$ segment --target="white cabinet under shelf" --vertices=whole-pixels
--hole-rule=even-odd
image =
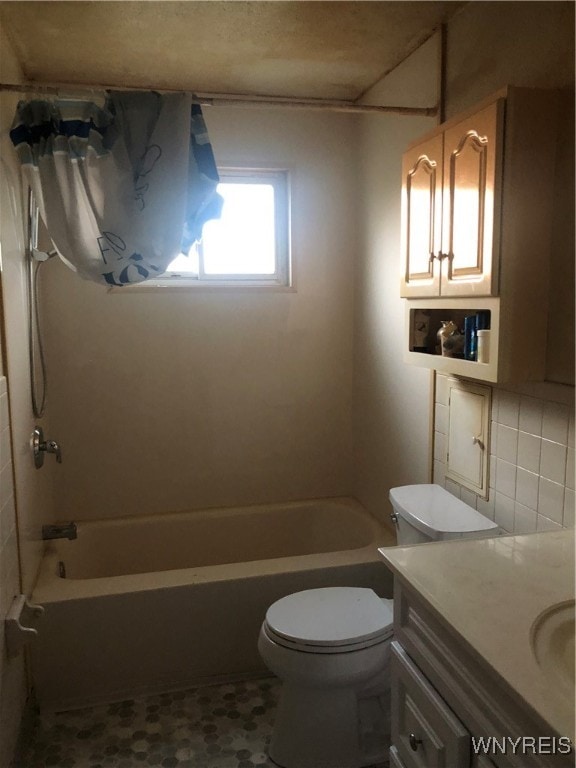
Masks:
[[[403,161],[401,296],[406,298],[406,361],[447,373],[492,382],[543,381],[545,376],[553,211],[555,193],[558,123],[562,114],[562,97],[557,91],[507,87],[475,109],[448,122],[409,147]],[[435,333],[440,321],[463,317],[480,310],[490,311],[490,358],[488,364],[435,354]],[[432,318],[426,351],[414,351],[414,310],[430,310]]]

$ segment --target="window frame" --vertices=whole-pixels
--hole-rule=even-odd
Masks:
[[[130,289],[147,288],[240,288],[254,287],[263,288],[292,288],[292,280],[290,241],[290,210],[289,173],[287,169],[219,167],[220,182],[241,183],[270,184],[274,191],[275,272],[271,274],[206,274],[203,263],[201,245],[198,246],[199,255],[198,274],[194,275],[168,271],[158,277],[130,287]]]

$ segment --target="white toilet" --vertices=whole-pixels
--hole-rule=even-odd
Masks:
[[[389,699],[388,662],[393,626],[393,602],[389,599],[381,599],[370,589],[351,587],[335,587],[308,590],[284,597],[270,606],[260,632],[258,649],[269,669],[283,681],[282,690],[269,752],[270,758],[282,768],[363,768],[388,759],[389,741]],[[391,488],[390,497],[394,511],[392,517],[397,525],[398,544],[403,545],[458,538],[474,538],[498,535],[500,531],[497,525],[437,485],[428,484]]]

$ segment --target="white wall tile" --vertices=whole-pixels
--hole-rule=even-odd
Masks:
[[[496,454],[497,447],[498,427],[498,422],[494,420],[490,422],[490,426],[489,447],[490,454]]]
[[[0,472],[0,508],[6,504],[13,492],[13,484],[12,465],[10,461]]]
[[[0,618],[3,619],[11,606],[14,598],[19,593],[18,556],[16,532],[15,529],[10,535],[1,550],[0,555]]]
[[[483,499],[479,497],[477,499],[476,507],[479,512],[493,521],[495,517],[495,493],[491,492],[488,500]]]
[[[566,472],[566,487],[573,490],[575,489],[575,474],[576,454],[575,449],[570,447],[567,449]]]
[[[474,509],[476,509],[478,496],[472,491],[466,488],[462,487],[461,490],[460,497],[463,502]]]
[[[2,469],[5,465],[11,461],[10,430],[8,424],[0,429],[0,469]]]
[[[562,404],[551,402],[545,402],[544,405],[542,431],[542,437],[552,441],[567,445],[568,437],[568,431],[570,416],[570,411],[568,407]]]
[[[542,432],[543,401],[536,398],[525,396],[521,396],[520,401],[519,424],[519,429],[525,432],[540,436]]]
[[[562,530],[562,526],[556,522],[539,514],[537,517],[537,532],[553,531]]]
[[[489,488],[495,489],[496,484],[497,464],[497,460],[494,454],[490,456],[489,469],[489,476],[488,480],[489,484]]]
[[[563,445],[544,439],[543,438],[541,448],[541,453],[540,474],[544,477],[557,483],[564,485],[565,481],[567,448]]]
[[[496,490],[500,493],[514,499],[516,490],[516,480],[517,468],[515,465],[501,459],[497,459],[496,480]]]
[[[443,487],[444,487],[446,466],[444,462],[434,461],[433,468],[433,482]]]
[[[447,478],[445,481],[445,486],[446,490],[450,492],[450,493],[460,499],[461,491],[461,486],[457,483],[452,480]]]
[[[515,502],[514,513],[514,534],[524,534],[536,532],[537,528],[537,513],[535,509],[531,509],[518,502]]]
[[[434,436],[434,459],[441,462],[446,463],[447,439],[446,435],[441,433],[442,432],[435,431]]]
[[[5,545],[7,539],[14,529],[16,524],[14,495],[12,494],[0,509],[0,547]]]
[[[517,460],[518,466],[523,468],[532,472],[540,472],[541,438],[521,431],[518,434],[518,447]]]
[[[537,511],[538,504],[539,475],[518,467],[517,471],[516,490],[515,497],[518,502],[527,507]]]
[[[3,428],[9,425],[9,419],[8,398],[6,388],[6,377],[0,377],[0,386],[2,387],[0,397],[0,427]]]
[[[517,464],[518,442],[518,430],[506,426],[501,424],[497,424],[496,453],[497,457],[511,463]]]
[[[574,490],[566,488],[565,491],[563,517],[563,526],[569,528],[575,527],[575,521],[576,493]]]
[[[498,417],[497,420],[499,424],[518,429],[519,424],[520,398],[517,394],[505,391],[499,391]]]
[[[500,493],[496,493],[495,502],[495,522],[506,531],[512,533],[514,529],[514,514],[515,504],[514,500]]]
[[[538,514],[546,517],[562,525],[563,516],[564,498],[564,486],[556,483],[545,478],[541,477],[539,483]]]

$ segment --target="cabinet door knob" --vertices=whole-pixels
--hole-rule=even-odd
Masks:
[[[484,450],[484,445],[480,437],[475,436],[472,438],[472,442],[474,445],[478,445],[481,450]]]
[[[409,742],[410,746],[413,751],[417,751],[418,750],[418,746],[422,743],[422,740],[417,738],[415,734],[410,732],[409,737]]]

